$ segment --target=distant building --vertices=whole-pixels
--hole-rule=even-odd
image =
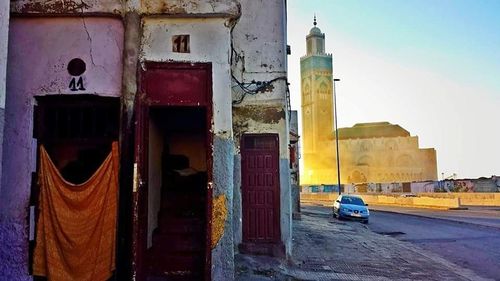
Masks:
[[[333,120],[332,61],[332,54],[325,54],[325,36],[316,25],[316,18],[313,26],[306,38],[307,44],[307,54],[300,59],[301,71],[301,87],[302,97],[301,101],[302,117],[302,128],[303,170],[301,174],[301,184],[315,184],[330,183],[331,181],[322,181],[314,172],[324,171],[331,169],[331,164],[334,163],[332,145]]]
[[[339,148],[341,183],[345,184],[358,183],[378,183],[405,182],[429,180],[437,180],[436,152],[433,148],[425,149],[420,149],[418,143],[418,137],[414,136],[398,125],[394,125],[387,122],[378,122],[374,123],[361,123],[349,128],[339,128]],[[333,107],[333,79],[332,56],[325,53],[324,43],[325,36],[316,25],[316,19],[314,25],[306,39],[307,43],[307,55],[301,58],[302,134],[303,160],[303,169],[301,173],[301,185],[318,185],[325,184],[329,185],[337,183],[337,170],[335,133],[333,129],[334,116]]]
[[[341,166],[341,181],[347,183],[362,183],[371,182],[375,183],[396,182],[407,182],[429,180],[437,180],[436,153],[435,149],[431,148],[423,149],[419,148],[417,136],[410,136],[410,133],[398,125],[394,125],[387,122],[378,122],[374,123],[361,123],[349,128],[339,128],[339,150]]]

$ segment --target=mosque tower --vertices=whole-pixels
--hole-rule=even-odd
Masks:
[[[316,17],[314,17],[314,26],[306,37],[307,50],[307,54],[301,58],[301,96],[302,118],[302,132],[303,170],[301,173],[301,185],[334,184],[336,175],[331,172],[336,160],[334,152],[335,147],[332,144],[334,128],[333,127],[333,108],[332,55],[325,53],[325,35],[317,26]]]

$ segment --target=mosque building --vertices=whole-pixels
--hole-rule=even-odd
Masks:
[[[340,166],[340,179],[342,184],[407,182],[429,180],[437,180],[436,152],[434,148],[420,149],[417,136],[411,136],[409,132],[400,126],[385,122],[375,122],[373,123],[360,123],[348,128],[338,128],[338,138]],[[325,35],[317,26],[316,18],[314,18],[314,26],[306,37],[307,51],[306,55],[301,58],[301,96],[302,118],[302,158],[301,185],[329,185],[337,183],[337,158],[334,125],[334,108],[333,65],[332,55],[325,52]]]

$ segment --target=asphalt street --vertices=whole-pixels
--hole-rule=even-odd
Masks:
[[[431,217],[462,222],[487,226],[495,227],[500,229],[500,207],[480,207],[468,206],[467,209],[461,210],[446,210],[422,208],[415,208],[377,205],[375,206],[370,206],[370,210],[385,211]]]
[[[370,210],[370,220],[369,229],[374,232],[395,238],[402,241],[406,241],[418,246],[460,266],[471,270],[482,277],[500,280],[500,228],[468,223],[465,221],[471,219],[465,215],[464,221],[457,221],[455,212],[453,220],[442,219],[447,215],[441,212],[441,218],[429,218],[398,213],[385,212]],[[331,207],[309,206],[304,206],[303,210],[313,210],[323,212],[330,212]],[[483,219],[492,219],[486,217]]]

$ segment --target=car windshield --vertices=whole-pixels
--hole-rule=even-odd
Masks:
[[[342,204],[346,204],[357,205],[363,206],[365,205],[362,199],[358,197],[344,197],[346,196],[342,197],[341,202]]]

